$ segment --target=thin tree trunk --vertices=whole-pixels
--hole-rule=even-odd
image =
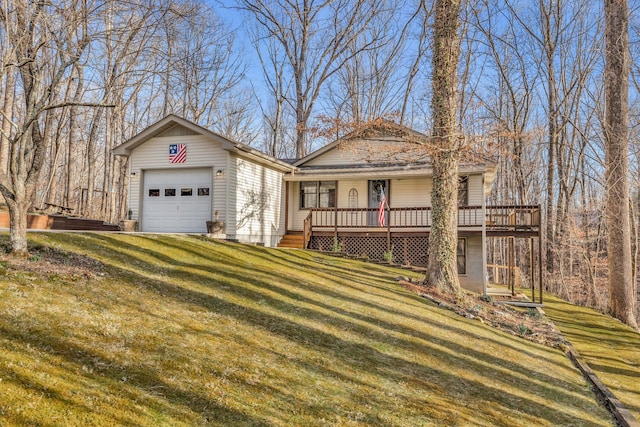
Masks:
[[[66,179],[65,198],[64,205],[77,210],[78,208],[77,203],[77,199],[75,195],[75,188],[77,187],[79,179],[77,178],[76,167],[76,145],[74,137],[75,119],[75,108],[71,107],[68,125],[67,157],[67,170]]]
[[[9,136],[11,132],[11,123],[10,119],[13,115],[13,109],[15,93],[14,91],[15,81],[15,73],[13,67],[10,66],[5,69],[5,89],[3,106],[4,116],[2,119],[2,133],[0,136],[0,171],[7,174],[8,170],[10,147]]]

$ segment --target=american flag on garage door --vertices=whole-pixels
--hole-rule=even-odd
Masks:
[[[180,163],[184,163],[186,160],[186,151],[187,147],[186,144],[169,144],[169,160],[171,164]]]

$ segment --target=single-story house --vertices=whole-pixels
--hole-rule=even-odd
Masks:
[[[137,221],[138,232],[204,233],[208,232],[207,222],[215,222],[224,225],[220,233],[229,239],[275,246],[284,233],[284,175],[294,171],[295,167],[242,144],[231,140],[175,115],[169,115],[114,149],[114,154],[128,157],[129,181],[128,203],[129,219]]]
[[[342,138],[297,161],[295,174],[287,174],[284,178],[287,183],[287,229],[289,233],[304,232],[307,223],[307,245],[312,249],[331,250],[337,245],[343,251],[376,259],[387,259],[405,265],[426,266],[427,261],[431,203],[432,171],[424,136],[407,128],[389,123],[382,123],[380,128],[368,128]],[[483,292],[486,262],[482,220],[486,201],[495,177],[496,165],[488,162],[461,164],[459,171],[459,203],[461,211],[458,245],[458,267],[461,283],[465,288]],[[382,212],[379,206],[384,197]]]
[[[222,221],[226,238],[246,242],[335,251],[417,267],[426,267],[431,219],[432,170],[425,135],[391,122],[381,122],[349,134],[291,164],[281,161],[223,137],[176,116],[168,116],[115,149],[115,154],[129,156],[129,207],[132,219],[138,221],[139,231],[158,232],[206,232],[206,221]],[[535,236],[540,241],[540,212],[538,206],[487,206],[486,202],[495,178],[497,165],[489,161],[473,161],[459,166],[458,269],[462,287],[481,293],[487,293],[487,239],[491,237],[532,238],[531,255]],[[533,277],[533,255],[531,265]]]

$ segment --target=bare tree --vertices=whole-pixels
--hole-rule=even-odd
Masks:
[[[172,3],[160,24],[163,48],[156,53],[164,57],[165,68],[158,75],[164,79],[164,94],[163,115],[174,113],[203,126],[222,131],[228,128],[228,124],[218,127],[222,117],[227,120],[232,116],[238,117],[236,90],[246,70],[242,57],[242,53],[237,45],[234,32],[221,22],[214,10],[204,3],[191,0],[184,0]]]
[[[629,68],[628,57],[629,47],[628,24],[628,9],[626,0],[604,0],[605,18],[606,58],[604,79],[605,83],[605,100],[606,110],[605,129],[607,201],[606,213],[608,233],[608,247],[610,310],[613,316],[634,327],[638,327],[634,313],[636,296],[634,292],[629,214],[628,151],[628,72]]]
[[[286,65],[294,81],[293,94],[288,99],[296,113],[296,155],[299,159],[308,153],[308,125],[316,102],[327,79],[340,69],[344,63],[357,53],[349,53],[349,49],[378,14],[383,2],[376,0],[315,0],[293,1],[240,0],[240,7],[248,12],[265,31],[268,38],[273,38],[280,44],[286,59]],[[377,40],[370,39],[361,43],[361,49],[368,49],[376,46]]]
[[[328,82],[323,104],[327,116],[345,123],[361,124],[394,113],[399,113],[403,105],[403,92],[410,73],[405,70],[404,56],[410,53],[407,42],[414,23],[422,11],[422,7],[418,7],[403,26],[399,20],[396,10],[385,10],[376,17],[360,38],[354,40],[345,53],[349,58]],[[363,49],[362,45],[370,40],[379,40],[379,44],[373,49]],[[422,53],[419,39],[417,49],[422,60]]]
[[[10,145],[10,136],[13,132],[12,127],[12,118],[13,116],[16,72],[14,65],[15,61],[12,57],[12,52],[6,52],[5,55],[10,55],[2,60],[3,64],[6,64],[4,73],[4,90],[2,118],[2,133],[0,136],[0,171],[4,172],[8,172]]]
[[[71,104],[70,100],[56,98],[68,71],[82,58],[90,40],[88,17],[89,9],[97,7],[84,1],[62,1],[58,2],[21,0],[13,2],[12,8],[0,7],[0,19],[4,28],[4,43],[13,54],[13,62],[1,65],[17,70],[18,74],[20,113],[15,118],[4,116],[5,120],[13,120],[14,133],[5,136],[9,142],[9,172],[0,171],[0,190],[8,206],[10,217],[10,241],[12,254],[23,256],[27,254],[27,213],[35,197],[39,174],[44,162],[47,150],[46,132],[47,114],[51,111]]]
[[[459,137],[457,120],[458,96],[458,67],[460,52],[460,37],[459,33],[460,13],[460,0],[437,0],[435,6],[433,45],[432,80],[432,100],[431,105],[433,121],[432,142],[434,147],[432,156],[433,174],[432,205],[432,226],[429,238],[429,255],[426,282],[452,294],[460,292],[456,258],[457,236],[457,204],[459,149]]]
[[[262,114],[264,133],[263,139],[264,151],[275,157],[282,158],[295,158],[295,140],[290,148],[286,141],[287,132],[285,127],[287,117],[286,104],[287,95],[291,89],[292,82],[291,77],[285,75],[286,62],[281,52],[282,46],[273,38],[263,38],[261,28],[256,28],[252,35],[255,47],[270,97],[266,100],[257,95],[257,101]],[[261,46],[263,42],[264,54]],[[257,89],[254,85],[254,93]]]
[[[535,94],[532,88],[536,80],[536,76],[527,59],[527,52],[519,35],[517,26],[511,24],[502,29],[495,23],[503,12],[496,2],[485,1],[482,8],[477,8],[474,15],[476,25],[484,37],[485,53],[487,57],[486,74],[496,75],[489,81],[483,81],[490,88],[479,95],[480,101],[492,124],[492,132],[503,150],[500,161],[505,163],[498,171],[503,178],[499,184],[507,184],[505,191],[500,196],[503,202],[525,204],[530,202],[528,185],[532,182],[532,174],[537,173],[539,164],[526,171],[527,151],[532,148],[530,132],[533,99]]]

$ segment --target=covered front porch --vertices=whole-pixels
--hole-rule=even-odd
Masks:
[[[405,266],[426,267],[428,260],[428,243],[432,220],[432,211],[430,207],[401,207],[384,209],[384,221],[378,208],[312,208],[305,219],[301,238],[303,247],[316,250],[341,252],[374,260],[389,261]],[[458,269],[462,285],[479,293],[486,293],[488,276],[486,246],[487,238],[530,239],[531,257],[527,262],[530,269],[531,284],[541,290],[542,269],[540,243],[540,207],[536,205],[505,205],[501,206],[460,206],[458,212]],[[518,261],[513,256],[508,267],[513,272]],[[534,244],[535,239],[539,245],[535,249]],[[541,291],[536,294],[541,298]]]

